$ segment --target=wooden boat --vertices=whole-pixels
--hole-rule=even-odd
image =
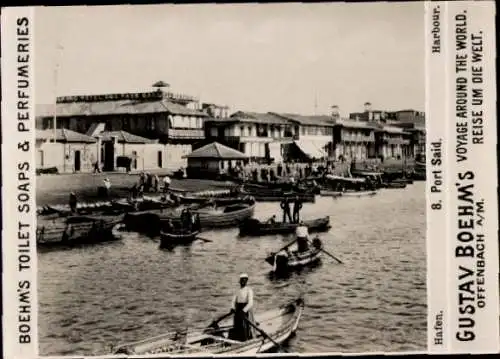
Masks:
[[[320,196],[327,197],[332,197],[334,198],[341,197],[343,193],[344,192],[331,190],[325,189],[321,189],[320,192]]]
[[[77,204],[77,211],[79,215],[98,213],[110,213],[119,211],[124,212],[129,212],[170,207],[174,205],[174,202],[163,200],[161,195],[155,196],[145,196],[134,201],[128,199],[122,199],[106,201],[92,202],[81,202]],[[37,209],[37,215],[49,215],[57,213],[62,216],[70,216],[75,215],[71,210],[69,205],[46,205]]]
[[[278,196],[264,195],[252,194],[252,196],[255,200],[257,202],[281,202],[284,198],[293,199],[297,197],[298,196],[302,203],[315,203],[315,196],[314,194],[300,195],[276,195]]]
[[[185,232],[171,233],[164,231],[160,231],[160,247],[163,248],[169,247],[173,245],[184,244],[188,244],[192,243],[200,232],[199,230],[189,232]]]
[[[38,246],[51,246],[62,245],[67,246],[85,244],[97,243],[117,239],[113,235],[113,228],[122,221],[124,215],[99,216],[76,216],[64,218],[58,218],[51,220],[39,220],[36,233],[37,243]]]
[[[198,214],[201,222],[201,227],[207,228],[220,227],[227,227],[237,225],[241,222],[253,216],[255,209],[255,201],[251,199],[251,201],[239,203],[231,205],[218,207],[216,206],[204,206],[196,208],[194,207],[191,208],[192,213]],[[172,220],[180,217],[180,210],[183,208],[179,208],[176,212],[164,212],[159,214],[160,222],[162,222],[169,219]]]
[[[406,181],[399,181],[395,180],[397,181],[387,182],[389,183],[384,183],[385,188],[394,189],[399,189],[406,188],[407,184]]]
[[[249,203],[255,200],[249,195],[245,195],[226,197],[219,196],[211,197],[199,196],[193,195],[171,194],[172,197],[178,202],[182,204],[201,204],[209,202],[216,204],[217,206],[232,205],[242,203]]]
[[[239,231],[240,229],[240,235],[250,235],[254,236],[272,234],[284,234],[293,233],[299,224],[297,223],[284,223],[280,222],[274,223],[268,223],[262,222],[253,218],[247,220],[240,224]],[[327,215],[326,217],[303,221],[304,225],[308,227],[309,233],[314,232],[327,231],[330,227],[330,219]]]
[[[288,251],[283,250],[277,253],[271,253],[265,258],[266,262],[273,266],[273,272],[278,273],[285,273],[312,264],[317,263],[320,259],[322,252],[321,248],[322,244],[319,238],[315,238],[307,251],[303,252],[298,252],[298,250]]]
[[[298,298],[278,308],[254,314],[254,321],[258,326],[269,338],[256,330],[255,337],[244,342],[230,339],[233,326],[233,320],[232,316],[220,321],[216,325],[198,330],[179,332],[171,332],[144,340],[118,346],[113,350],[113,354],[140,355],[151,355],[155,354],[174,355],[193,355],[204,356],[217,354],[232,355],[238,354],[247,355],[252,355],[269,351],[276,347],[276,343],[281,345],[296,331],[304,309],[304,302],[302,298]]]
[[[340,191],[325,190],[321,190],[320,194],[321,196],[338,197],[358,197],[373,196],[377,194],[378,192],[377,190],[365,191],[358,191],[354,190]]]

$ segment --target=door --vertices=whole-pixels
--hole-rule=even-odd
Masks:
[[[112,141],[108,141],[104,143],[104,169],[107,171],[113,171],[114,169],[114,144]]]
[[[81,152],[78,150],[77,149],[74,153],[74,171],[77,172],[81,170]]]
[[[161,168],[162,168],[162,151],[158,151],[157,155],[157,159],[158,167]]]

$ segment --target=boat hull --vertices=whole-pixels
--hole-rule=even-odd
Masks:
[[[114,228],[116,231],[116,226],[121,223],[123,219],[123,215],[116,215],[114,216],[81,216],[65,218],[57,218],[51,221],[39,221],[36,234],[37,242],[37,247],[69,246],[98,243],[120,239],[114,235]]]
[[[322,195],[320,196],[339,197],[358,197],[373,196],[377,194],[379,192],[375,191],[342,191],[344,192],[336,191],[322,190],[320,194]]]
[[[239,227],[241,236],[249,235],[254,236],[276,234],[285,234],[294,233],[299,223],[283,223],[267,224],[254,219],[243,222]],[[327,215],[327,217],[303,221],[304,225],[308,227],[309,233],[327,231],[330,227],[330,219]]]
[[[255,332],[255,337],[244,342],[231,340],[226,335],[232,326],[232,316],[218,323],[218,327],[208,331],[195,332],[182,334],[176,333],[169,333],[141,341],[120,346],[113,350],[115,354],[141,355],[162,354],[186,355],[229,354],[255,354],[269,351],[276,347],[275,342],[281,345],[296,331],[304,309],[304,301],[300,298],[278,308],[256,314],[254,320],[258,325],[260,329],[267,333],[272,340],[262,336],[262,334]]]
[[[186,245],[192,243],[200,232],[198,231],[182,234],[166,233],[168,232],[160,231],[160,248],[166,248],[170,247],[174,245]]]

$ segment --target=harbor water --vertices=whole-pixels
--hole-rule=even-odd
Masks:
[[[249,284],[255,292],[255,312],[273,308],[303,293],[306,306],[296,334],[287,345],[290,352],[314,353],[328,352],[420,351],[426,349],[426,249],[425,182],[416,182],[404,189],[383,190],[374,197],[338,198],[318,197],[316,203],[305,203],[301,213],[303,219],[329,215],[332,227],[328,233],[320,234],[325,249],[343,261],[342,265],[324,254],[320,264],[284,279],[274,279],[268,275],[271,267],[263,260],[268,253],[281,247],[293,237],[271,236],[240,238],[236,228],[203,232],[202,236],[212,242],[197,241],[190,246],[177,247],[172,250],[159,250],[159,240],[128,232],[122,241],[74,249],[43,252],[38,253],[39,346],[41,355],[100,355],[109,353],[112,345],[146,338],[174,330],[208,325],[212,319],[229,311],[233,293],[237,290],[239,273],[249,273]],[[257,203],[255,217],[264,219],[274,214],[281,215],[278,203]]]

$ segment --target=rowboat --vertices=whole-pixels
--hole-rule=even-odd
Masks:
[[[303,195],[278,195],[280,196],[258,195],[254,194],[251,196],[253,196],[256,202],[280,202],[284,199],[286,198],[290,199],[299,198],[301,202],[306,203],[315,203],[315,195],[311,194]]]
[[[394,189],[399,189],[406,188],[407,184],[405,181],[393,181],[384,184],[385,188]]]
[[[64,218],[56,218],[52,220],[39,220],[37,225],[36,236],[38,246],[73,245],[87,244],[96,243],[118,239],[113,236],[113,228],[122,221],[124,215],[99,216],[76,216]]]
[[[338,197],[342,196],[343,197],[359,197],[372,196],[377,194],[378,193],[376,190],[370,191],[357,191],[351,190],[343,191],[321,190],[320,194],[321,196]]]
[[[265,223],[253,218],[251,218],[240,224],[239,228],[241,236],[246,235],[250,235],[254,236],[272,234],[284,234],[293,233],[299,224],[297,223],[285,223],[281,222],[273,223]],[[303,224],[308,227],[309,233],[314,232],[327,231],[330,227],[330,219],[327,215],[326,217],[303,221]]]
[[[189,204],[194,203],[201,204],[209,202],[209,201],[219,206],[224,205],[231,205],[240,203],[245,202],[250,202],[254,199],[249,195],[226,197],[219,196],[211,197],[192,195],[174,194],[170,195],[177,201],[182,204]]]
[[[318,237],[312,241],[312,244],[306,252],[299,252],[298,250],[288,251],[283,250],[277,253],[271,253],[265,258],[266,262],[273,266],[273,272],[278,273],[284,273],[309,265],[319,262],[322,252],[321,248],[322,244]]]
[[[113,354],[139,355],[144,356],[156,354],[173,355],[201,355],[206,356],[216,354],[236,354],[251,355],[271,351],[277,344],[281,345],[296,331],[304,309],[304,302],[302,298],[298,298],[278,308],[254,314],[254,321],[259,329],[263,331],[266,335],[259,331],[255,331],[254,338],[246,341],[241,341],[230,339],[234,320],[230,317],[220,321],[214,325],[200,330],[171,332],[144,340],[118,346],[113,350]]]
[[[139,210],[145,210],[171,207],[174,203],[170,201],[163,200],[160,195],[156,196],[146,196],[132,201],[127,198],[109,201],[87,202],[81,202],[77,204],[77,210],[78,214],[89,214],[93,213],[122,211],[123,212],[131,212]],[[48,215],[57,213],[62,216],[68,216],[75,215],[73,214],[69,205],[60,204],[58,205],[47,205],[37,208],[37,215]]]
[[[205,206],[197,208],[191,208],[191,212],[199,215],[201,226],[205,228],[226,227],[237,225],[241,222],[253,216],[255,209],[255,201],[251,201],[225,206],[218,207],[216,206]],[[181,207],[174,211],[166,211],[159,213],[160,223],[162,223],[167,220],[174,220],[180,217],[180,213],[183,207]]]
[[[169,247],[173,245],[184,244],[189,244],[193,242],[201,231],[197,231],[181,233],[171,233],[164,231],[160,231],[160,247],[163,248]]]

